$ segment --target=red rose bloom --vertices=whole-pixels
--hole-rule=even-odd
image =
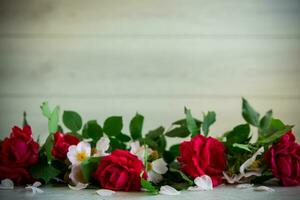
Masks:
[[[70,134],[65,134],[58,132],[54,134],[54,144],[51,152],[54,158],[61,160],[65,160],[67,158],[67,154],[69,146],[72,145],[77,145],[80,141],[78,138]]]
[[[217,140],[211,137],[207,138],[201,135],[197,135],[189,141],[186,141],[180,144],[180,155],[177,159],[180,163],[182,171],[188,175],[194,178],[199,177],[197,176],[207,175],[211,177],[214,187],[222,183],[222,173],[225,169],[227,164],[225,156],[225,148],[223,144]]]
[[[264,155],[265,160],[271,168],[273,175],[278,178],[283,186],[293,186],[300,185],[300,145],[295,142],[295,137],[291,131],[282,136],[280,140],[276,143],[272,145],[270,149],[266,152],[265,157]]]
[[[5,138],[3,142],[1,144],[1,149],[0,155],[1,163],[7,166],[14,167],[26,167],[34,164],[38,161],[39,151],[39,144],[33,140],[32,136],[31,127],[27,125],[22,128],[17,127],[13,127],[10,137]]]
[[[18,185],[27,183],[31,183],[33,180],[28,171],[27,167],[37,163],[39,155],[39,144],[33,140],[32,136],[31,127],[27,125],[22,129],[15,126],[12,130],[11,135],[3,140],[0,145],[0,180],[7,178],[12,179],[16,185]]]
[[[141,188],[140,180],[141,181],[140,175],[143,171],[143,178],[147,179],[147,175],[143,164],[136,156],[125,150],[115,150],[109,155],[102,158],[99,166],[94,174],[94,178],[99,181],[101,187],[107,189],[118,191],[122,190],[127,191],[139,191]]]

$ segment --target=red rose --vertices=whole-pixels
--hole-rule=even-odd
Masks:
[[[271,147],[266,153],[264,157],[266,161],[271,168],[273,175],[278,178],[283,186],[293,186],[300,185],[300,145],[295,142],[295,137],[291,131],[290,131],[283,136],[282,136],[280,140],[276,143],[274,143]]]
[[[197,176],[207,175],[211,177],[214,187],[222,183],[222,173],[225,169],[227,164],[225,154],[225,148],[223,144],[217,140],[211,137],[207,138],[201,135],[197,135],[189,141],[186,141],[180,144],[180,155],[177,159],[180,163],[182,171],[188,175],[194,178],[199,177]]]
[[[140,180],[141,181],[140,175],[143,171],[143,178],[147,179],[147,175],[144,168],[143,164],[136,156],[125,150],[115,150],[109,155],[102,158],[99,166],[94,174],[94,178],[99,181],[101,187],[107,189],[115,190],[118,191],[122,190],[127,191],[139,191],[141,188]]]
[[[5,138],[3,142],[1,143],[0,154],[0,160],[1,164],[10,167],[26,167],[34,164],[37,163],[39,154],[39,144],[33,140],[32,136],[31,127],[27,125],[22,128],[17,127],[13,127],[10,137]]]
[[[70,134],[65,134],[58,132],[54,134],[54,143],[51,154],[57,159],[64,160],[67,158],[67,154],[69,146],[72,145],[77,145],[80,141],[78,138]]]
[[[34,164],[38,162],[39,150],[39,144],[33,140],[32,136],[31,127],[27,125],[22,128],[17,127],[13,127],[11,135],[3,140],[0,145],[0,180],[7,178],[11,179],[17,185],[29,183],[33,182],[33,179],[28,172],[27,167]]]
[[[22,168],[6,166],[0,166],[0,180],[6,179],[6,178],[10,179],[17,185],[22,185],[26,184],[31,183],[34,181],[33,179],[26,168]]]

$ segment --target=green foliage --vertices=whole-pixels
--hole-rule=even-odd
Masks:
[[[165,135],[169,137],[177,137],[184,138],[190,135],[190,133],[186,126],[178,126],[180,127],[176,127],[172,129],[167,132],[166,133]]]
[[[200,130],[197,125],[197,124],[192,115],[190,109],[185,108],[184,110],[186,115],[186,122],[188,131],[192,134],[192,137],[197,136],[195,135],[200,134]]]
[[[143,178],[141,178],[141,184],[142,188],[146,189],[149,193],[154,194],[158,194],[158,189],[153,186],[151,182],[148,181]]]
[[[144,117],[138,113],[136,113],[136,114],[132,119],[130,122],[130,128],[129,126],[131,137],[134,140],[140,140],[142,137],[142,131],[144,119]]]
[[[273,113],[271,109],[270,111],[268,111],[260,121],[259,132],[260,135],[268,134],[269,130],[271,126],[272,121],[272,117]]]
[[[245,143],[249,142],[250,138],[249,136],[250,134],[250,128],[249,124],[242,124],[233,128],[233,130],[227,133],[226,136],[226,142],[227,144],[240,143]]]
[[[282,136],[293,128],[293,126],[287,125],[282,129],[276,131],[276,132],[266,135],[268,136],[262,137],[258,140],[258,143],[263,145],[270,144],[274,143],[275,142],[281,138]]]
[[[89,157],[89,158],[85,160],[80,164],[80,168],[81,168],[84,179],[88,182],[90,182],[92,178],[92,175],[96,170],[99,164],[100,157]]]
[[[121,133],[122,127],[123,129],[123,124],[122,117],[118,116],[113,116],[108,118],[107,118],[104,123],[103,127],[103,131],[109,136],[116,136]]]
[[[37,164],[30,167],[29,170],[30,175],[35,179],[41,179],[46,183],[47,183],[52,179],[56,177],[60,172],[59,170],[55,168],[51,165],[47,163],[47,158],[43,156],[41,156],[39,161]]]
[[[250,124],[254,126],[259,127],[259,120],[260,114],[257,112],[255,110],[249,103],[246,99],[243,98],[242,101],[242,115],[245,120]]]
[[[163,127],[159,127],[156,129],[152,130],[147,133],[145,137],[144,142],[146,144],[151,148],[154,150],[157,150],[159,152],[163,152],[165,149],[166,145],[166,141],[165,137],[163,133],[164,133],[164,129]]]
[[[92,138],[94,144],[103,136],[103,132],[102,127],[98,124],[96,120],[89,120],[84,126],[82,132],[82,136],[85,138]]]
[[[23,125],[22,123],[23,127],[27,125],[28,125],[27,116],[27,114],[24,110],[23,115]]]
[[[57,132],[58,128],[59,117],[59,113],[60,109],[59,106],[57,106],[53,109],[52,113],[49,107],[48,102],[43,102],[41,106],[41,109],[43,114],[48,120],[48,127],[49,133],[53,133]]]
[[[50,133],[47,138],[43,146],[41,147],[40,154],[44,154],[47,158],[48,162],[51,163],[52,159],[53,159],[51,151],[52,151],[52,149],[54,142],[54,138],[53,133]]]
[[[75,133],[81,129],[82,125],[82,120],[81,116],[77,113],[73,111],[64,111],[63,116],[63,121],[64,125],[74,133]]]
[[[212,111],[210,111],[205,115],[204,113],[204,118],[202,126],[202,129],[205,136],[207,136],[209,132],[209,128],[216,120],[216,113]]]

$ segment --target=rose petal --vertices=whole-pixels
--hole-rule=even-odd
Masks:
[[[88,185],[89,184],[79,183],[74,186],[68,185],[68,186],[70,189],[78,191],[79,190],[85,189]]]
[[[253,186],[253,184],[238,184],[236,187],[236,188],[241,189],[246,189],[254,187]]]
[[[194,182],[196,185],[198,187],[203,190],[207,191],[208,190],[213,190],[213,185],[212,180],[208,175],[204,175],[200,177],[196,177],[194,181]]]
[[[254,191],[261,191],[274,192],[275,190],[269,187],[265,186],[258,186],[260,187],[256,187],[255,186]]]
[[[155,160],[152,162],[152,167],[153,171],[154,171],[159,174],[164,174],[168,171],[167,164],[163,159],[164,158],[160,158]]]
[[[12,180],[10,179],[3,179],[2,181],[1,179],[0,189],[7,190],[14,189],[14,184]]]
[[[117,192],[111,190],[105,189],[100,189],[96,191],[97,194],[101,196],[111,196]]]
[[[178,191],[174,188],[168,185],[163,185],[165,186],[161,186],[159,193],[165,195],[179,195],[180,193],[180,191]]]
[[[32,186],[34,187],[38,187],[42,185],[41,182],[37,181],[35,182],[34,182]]]

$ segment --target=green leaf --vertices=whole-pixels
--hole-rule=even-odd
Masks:
[[[210,111],[205,115],[204,113],[204,118],[202,126],[202,129],[205,136],[207,136],[209,132],[209,128],[216,120],[216,113],[212,111]]]
[[[178,127],[176,127],[166,132],[165,135],[169,137],[177,137],[184,138],[190,135],[190,133],[188,129],[186,128],[188,127],[182,126]]]
[[[154,150],[156,150],[161,153],[163,152],[166,146],[166,141],[165,137],[163,133],[164,133],[164,128],[162,127],[157,127],[159,128],[149,131],[146,135],[144,141],[148,146]]]
[[[121,131],[123,127],[122,117],[118,116],[113,116],[108,118],[107,118],[104,123],[103,130],[108,136],[115,136],[121,133]]]
[[[193,180],[192,180],[180,170],[172,168],[170,168],[168,169],[172,172],[178,173],[180,175],[183,180],[185,180],[191,187],[194,183]]]
[[[174,161],[176,157],[175,157],[171,151],[164,151],[163,154],[163,158],[166,163],[170,163]]]
[[[233,130],[227,133],[226,138],[226,142],[227,144],[240,143],[244,143],[249,141],[250,128],[249,124],[243,124],[236,126]]]
[[[270,144],[275,142],[281,138],[282,136],[293,128],[293,126],[287,125],[283,128],[284,129],[279,130],[274,133],[271,134],[258,140],[258,143],[261,144]]]
[[[138,113],[136,113],[136,114],[132,119],[130,123],[130,128],[129,126],[131,136],[133,140],[138,140],[142,138],[142,131],[144,119],[144,117]]]
[[[273,119],[272,118],[271,123],[269,127],[267,131],[266,129],[266,134],[264,135],[272,134],[273,134],[273,133],[285,128],[285,125],[281,120],[277,119]]]
[[[172,145],[169,149],[169,151],[173,153],[173,155],[177,156],[176,157],[180,155],[180,150],[179,152],[180,144],[174,144],[176,145]]]
[[[200,134],[200,130],[197,125],[196,122],[192,116],[190,109],[185,108],[186,119],[187,127],[189,131],[192,135],[193,136],[194,136],[198,134]]]
[[[103,131],[101,127],[97,122],[96,120],[91,120],[87,122],[84,126],[82,132],[83,137],[86,138],[92,138],[94,143],[96,143],[103,135]]]
[[[60,171],[52,166],[48,164],[46,158],[41,157],[39,162],[37,164],[30,167],[29,170],[30,175],[35,179],[41,179],[45,181],[45,183],[47,183],[52,179],[59,175]]]
[[[237,148],[250,152],[252,152],[251,149],[250,149],[248,144],[242,144],[234,143],[232,146],[236,148]]]
[[[110,147],[109,152],[110,152],[116,149],[126,149],[126,144],[125,144],[117,139],[113,137],[108,138],[110,139]]]
[[[24,110],[23,115],[23,127],[27,125],[28,125],[27,116],[27,114]]]
[[[247,100],[243,98],[242,101],[242,115],[245,120],[250,124],[254,126],[259,127],[259,120],[260,114],[254,110],[254,108],[249,104]]]
[[[186,118],[182,119],[176,121],[172,123],[172,125],[176,125],[183,126],[187,127],[187,122]],[[200,128],[200,127],[202,123],[203,122],[198,119],[194,118],[193,118],[196,123],[197,127]]]
[[[100,157],[89,157],[89,158],[85,160],[80,164],[80,168],[81,168],[84,179],[88,182],[90,182],[92,178],[92,175],[96,170],[99,164]]]
[[[57,132],[58,128],[59,117],[59,113],[60,109],[59,106],[56,106],[52,112],[49,119],[48,124],[49,132],[52,133],[53,133]]]
[[[272,110],[268,111],[260,121],[260,123],[259,134],[267,134],[272,122]]]
[[[53,159],[52,154],[52,150],[54,142],[54,137],[52,132],[51,134],[49,134],[44,144],[41,149],[41,153],[42,151],[46,156],[49,163],[51,163],[52,159]]]
[[[82,126],[82,119],[79,114],[73,111],[64,111],[63,116],[63,122],[65,126],[73,132],[76,132],[80,130]]]
[[[142,188],[146,189],[147,191],[153,194],[158,194],[158,190],[153,186],[151,182],[148,181],[143,178],[141,178],[141,184]]]
[[[117,139],[118,139],[122,142],[128,142],[132,139],[127,135],[122,133],[118,135],[117,134]]]
[[[43,102],[41,106],[40,107],[42,111],[42,113],[45,117],[49,119],[51,116],[51,112],[49,107],[48,102]]]

